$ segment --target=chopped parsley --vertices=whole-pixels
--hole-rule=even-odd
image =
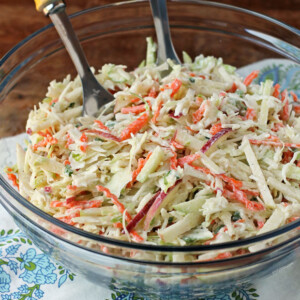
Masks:
[[[237,211],[235,211],[232,215],[231,219],[234,223],[235,222],[241,219],[240,213]]]
[[[70,178],[73,173],[73,170],[72,170],[70,165],[66,165],[65,168],[65,173],[68,174],[68,175]]]

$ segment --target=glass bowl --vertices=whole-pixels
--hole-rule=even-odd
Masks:
[[[244,240],[215,245],[178,247],[142,245],[114,240],[88,233],[57,220],[35,207],[25,199],[9,184],[4,175],[0,175],[0,199],[2,204],[13,217],[18,226],[29,236],[40,249],[74,272],[82,274],[99,285],[116,288],[127,291],[133,290],[150,299],[190,299],[212,294],[219,290],[244,285],[254,279],[262,278],[290,263],[300,256],[300,245],[299,220],[262,235]],[[300,31],[268,17],[249,11],[231,6],[205,1],[169,1],[168,5],[172,37],[178,54],[184,50],[194,57],[201,53],[223,58],[225,63],[241,67],[264,59],[283,58],[300,64]],[[29,111],[44,97],[49,82],[54,79],[61,80],[68,74],[76,75],[74,68],[52,25],[48,25],[19,43],[0,60],[0,138],[16,135],[23,132]],[[72,16],[73,25],[91,65],[99,68],[105,63],[125,64],[131,69],[138,65],[145,57],[147,36],[155,36],[152,18],[148,1],[127,1],[120,3],[88,9]],[[201,254],[213,251],[229,251],[272,240],[272,245],[250,254],[242,254],[231,258],[202,262],[196,261],[184,262],[190,253]],[[175,262],[167,262],[163,259],[171,254]]]

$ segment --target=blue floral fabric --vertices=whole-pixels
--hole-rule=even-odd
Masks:
[[[9,300],[11,299],[34,300],[43,298],[45,294],[44,287],[48,285],[53,285],[59,288],[68,280],[73,281],[75,275],[52,261],[48,256],[42,253],[33,246],[31,241],[18,229],[11,229],[7,231],[3,229],[0,234],[0,287],[1,299]],[[12,286],[12,280],[14,280],[13,289]]]

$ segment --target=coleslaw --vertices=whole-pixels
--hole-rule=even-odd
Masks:
[[[115,100],[107,105],[98,117],[82,116],[82,89],[79,77],[72,80],[69,74],[62,82],[51,81],[45,99],[30,112],[26,128],[29,140],[26,150],[17,145],[17,165],[6,170],[8,176],[19,189],[20,194],[42,210],[60,220],[83,230],[117,239],[155,245],[207,245],[242,239],[274,230],[300,217],[300,105],[294,92],[280,91],[280,86],[268,80],[259,84],[251,83],[258,75],[258,70],[243,79],[237,74],[235,67],[223,63],[221,58],[197,56],[194,61],[184,52],[182,65],[176,65],[171,61],[155,66],[155,45],[149,37],[146,61],[129,73],[124,65],[106,64],[96,73],[96,77],[103,86],[114,93]],[[216,253],[203,254],[198,260],[227,258],[237,254],[232,252]],[[256,251],[261,245],[256,245],[246,249],[242,249],[243,253]],[[162,72],[171,66],[172,72],[165,77],[161,77]]]

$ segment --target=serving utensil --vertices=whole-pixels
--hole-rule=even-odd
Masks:
[[[63,0],[35,0],[36,8],[38,11],[42,12],[47,16],[49,16],[55,27],[64,45],[68,52],[81,79],[83,90],[83,114],[91,115],[95,115],[99,110],[103,106],[114,99],[113,95],[106,90],[97,80],[91,70],[84,53],[79,41],[74,31],[68,16],[65,11],[66,6]]]
[[[150,0],[150,3],[154,22],[156,33],[158,46],[157,57],[157,64],[160,64],[164,62],[169,58],[176,64],[181,64],[180,60],[177,55],[172,42],[169,24],[166,0]]]

